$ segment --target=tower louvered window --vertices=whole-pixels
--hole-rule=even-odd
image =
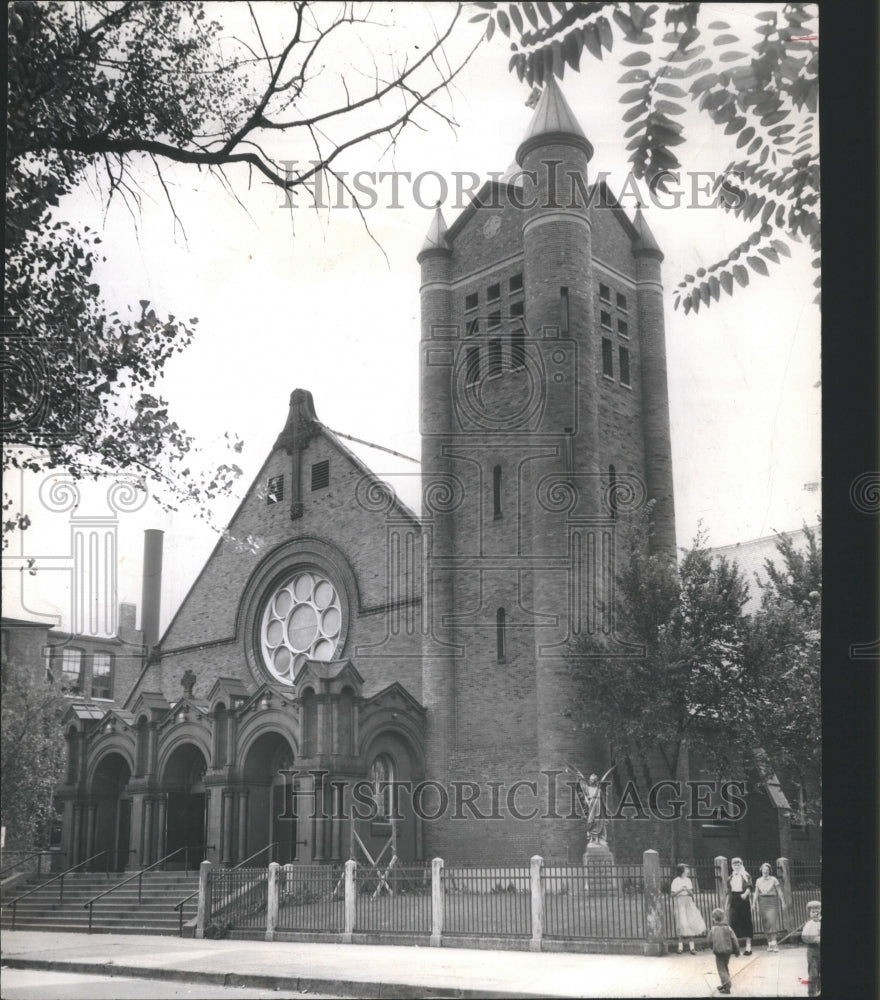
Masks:
[[[326,488],[329,484],[329,460],[313,463],[311,471],[311,489],[314,491],[319,489]]]
[[[282,501],[284,494],[284,479],[283,475],[268,478],[267,487],[266,500],[267,504],[274,504]]]

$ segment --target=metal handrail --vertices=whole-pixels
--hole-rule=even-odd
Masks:
[[[0,870],[0,878],[20,865],[34,857],[38,857],[41,859],[44,855],[57,856],[66,856],[66,852],[50,850],[42,850],[28,853],[16,851],[5,851],[5,855],[22,853],[26,855],[16,862]],[[41,875],[41,860],[38,863],[37,874]]]
[[[173,908],[179,915],[179,936],[182,936],[183,918],[183,906],[194,897],[198,895],[200,890],[197,889],[178,902]],[[250,856],[226,871],[234,871],[239,869],[267,850],[276,847],[279,842],[271,842]]]
[[[202,850],[206,851],[215,849],[215,845],[187,845],[171,852],[164,857],[138,872],[131,875],[83,904],[83,908],[88,908],[89,912],[88,925],[88,932],[91,933],[93,916],[93,906],[95,902],[134,880],[138,878],[138,903],[142,903],[142,876],[160,865],[165,865],[169,859],[177,855],[182,851],[185,852],[185,870],[189,872],[188,863],[190,850]]]
[[[81,867],[94,861],[98,858],[108,854],[126,853],[118,850],[105,850],[69,868],[52,878],[33,887],[26,892],[19,895],[8,904],[12,906],[12,922],[11,929],[15,930],[16,908],[19,901],[37,891],[55,882],[60,880],[60,888],[59,903],[63,903],[64,877]]]

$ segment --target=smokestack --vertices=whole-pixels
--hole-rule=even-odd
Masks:
[[[141,628],[145,645],[149,651],[158,643],[161,599],[161,584],[163,549],[163,531],[158,529],[147,529],[144,533],[143,575],[141,609]]]

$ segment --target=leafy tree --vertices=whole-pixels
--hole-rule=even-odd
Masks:
[[[9,842],[28,848],[38,845],[53,815],[52,797],[54,789],[62,777],[65,750],[60,721],[66,706],[59,687],[40,669],[4,659],[0,669],[2,692],[0,735],[3,766],[0,770],[0,807]]]
[[[685,126],[677,119],[689,104],[735,138],[741,153],[716,179],[719,207],[754,225],[751,234],[720,260],[683,277],[674,294],[675,307],[695,312],[750,281],[750,271],[767,276],[769,264],[791,255],[786,239],[808,240],[816,269],[820,264],[818,125],[818,57],[815,4],[785,3],[763,10],[750,9],[756,39],[744,41],[734,34],[728,22],[715,18],[713,6],[694,2],[664,3],[662,12],[657,4],[605,2],[579,3],[499,2],[476,2],[481,11],[470,20],[486,23],[485,37],[490,40],[497,31],[512,40],[509,67],[520,79],[539,86],[551,75],[563,78],[566,68],[579,73],[584,52],[600,60],[620,42],[624,47],[621,101],[633,175],[648,181],[651,192],[664,191],[681,164],[677,148],[687,141]]]
[[[162,166],[174,161],[213,172],[236,198],[228,170],[244,170],[293,194],[321,171],[334,172],[335,161],[346,150],[368,141],[392,144],[419,111],[451,121],[436,101],[470,56],[451,65],[443,49],[460,21],[460,5],[444,5],[436,18],[425,14],[425,34],[402,45],[386,12],[368,5],[295,2],[272,11],[283,23],[269,31],[248,4],[253,44],[230,37],[197,2],[168,4],[134,0],[63,3],[18,0],[9,6],[6,234],[5,349],[3,423],[7,441],[4,469],[61,470],[76,478],[127,471],[160,485],[169,507],[185,499],[204,503],[228,489],[240,471],[233,461],[196,476],[195,442],[174,420],[155,388],[169,360],[192,341],[196,321],[162,313],[145,300],[132,317],[108,309],[95,275],[102,239],[68,217],[65,197],[87,181],[96,182],[108,200],[120,197],[136,217],[146,167],[154,169],[177,221]],[[267,152],[274,136],[292,140],[300,161],[280,160]],[[27,527],[28,519],[4,496],[4,529]],[[321,98],[313,92],[320,76]]]

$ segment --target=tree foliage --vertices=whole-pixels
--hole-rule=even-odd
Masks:
[[[5,468],[62,471],[75,478],[127,471],[157,484],[168,506],[195,499],[204,515],[207,501],[228,489],[240,471],[233,461],[196,475],[196,443],[174,420],[156,388],[169,361],[193,341],[196,321],[164,313],[147,301],[125,316],[109,309],[94,273],[101,258],[101,236],[70,218],[66,197],[88,181],[108,199],[122,199],[136,220],[148,171],[156,173],[176,223],[179,219],[162,169],[173,161],[209,171],[239,200],[247,187],[227,172],[240,169],[289,192],[306,188],[317,171],[330,171],[342,152],[367,141],[393,143],[418,111],[452,121],[436,101],[468,58],[450,65],[443,50],[460,20],[460,5],[444,5],[436,18],[426,15],[424,36],[404,43],[393,35],[390,13],[357,4],[330,5],[296,2],[272,9],[275,19],[269,32],[253,7],[228,8],[230,14],[249,12],[251,38],[237,39],[207,16],[201,2],[168,4],[134,0],[63,3],[18,0],[9,6],[6,245],[4,408]],[[4,528],[27,526],[27,518],[4,497]],[[284,160],[268,151],[284,138]]]
[[[749,597],[748,582],[737,564],[710,552],[704,534],[698,534],[691,548],[683,551],[677,566],[664,555],[651,554],[648,543],[649,523],[644,521],[634,524],[617,579],[615,611],[618,641],[584,640],[568,661],[581,693],[581,703],[572,710],[592,730],[606,734],[630,770],[650,786],[660,778],[677,777],[685,748],[720,778],[743,779],[756,772],[762,781],[777,776],[806,788],[809,820],[821,816],[821,771],[819,681],[819,617],[821,610],[821,549],[815,536],[807,530],[807,550],[799,551],[787,536],[777,536],[777,561],[767,561],[761,608],[754,616],[744,613]],[[619,639],[643,649],[642,655],[622,655]]]
[[[66,706],[58,686],[38,667],[5,660],[0,667],[2,690],[0,737],[3,766],[0,770],[0,807],[3,825],[7,827],[7,836],[12,843],[29,848],[39,844],[53,814],[52,798],[54,789],[61,779],[64,760],[64,741],[60,721]]]
[[[678,150],[687,140],[686,127],[679,119],[688,104],[736,139],[739,155],[716,177],[717,206],[754,226],[749,236],[712,265],[684,276],[674,292],[675,307],[694,312],[748,284],[752,275],[768,275],[769,265],[791,255],[787,240],[808,241],[817,270],[820,263],[818,124],[818,55],[815,5],[791,3],[749,12],[754,24],[754,40],[737,37],[726,20],[716,19],[714,6],[691,2],[658,4],[655,3],[478,2],[481,11],[470,19],[485,23],[489,40],[497,32],[511,39],[510,69],[529,84],[540,85],[552,74],[562,79],[567,68],[579,73],[584,52],[600,60],[618,45],[619,61],[625,72],[620,76],[622,115],[633,174],[662,192],[682,165]]]

